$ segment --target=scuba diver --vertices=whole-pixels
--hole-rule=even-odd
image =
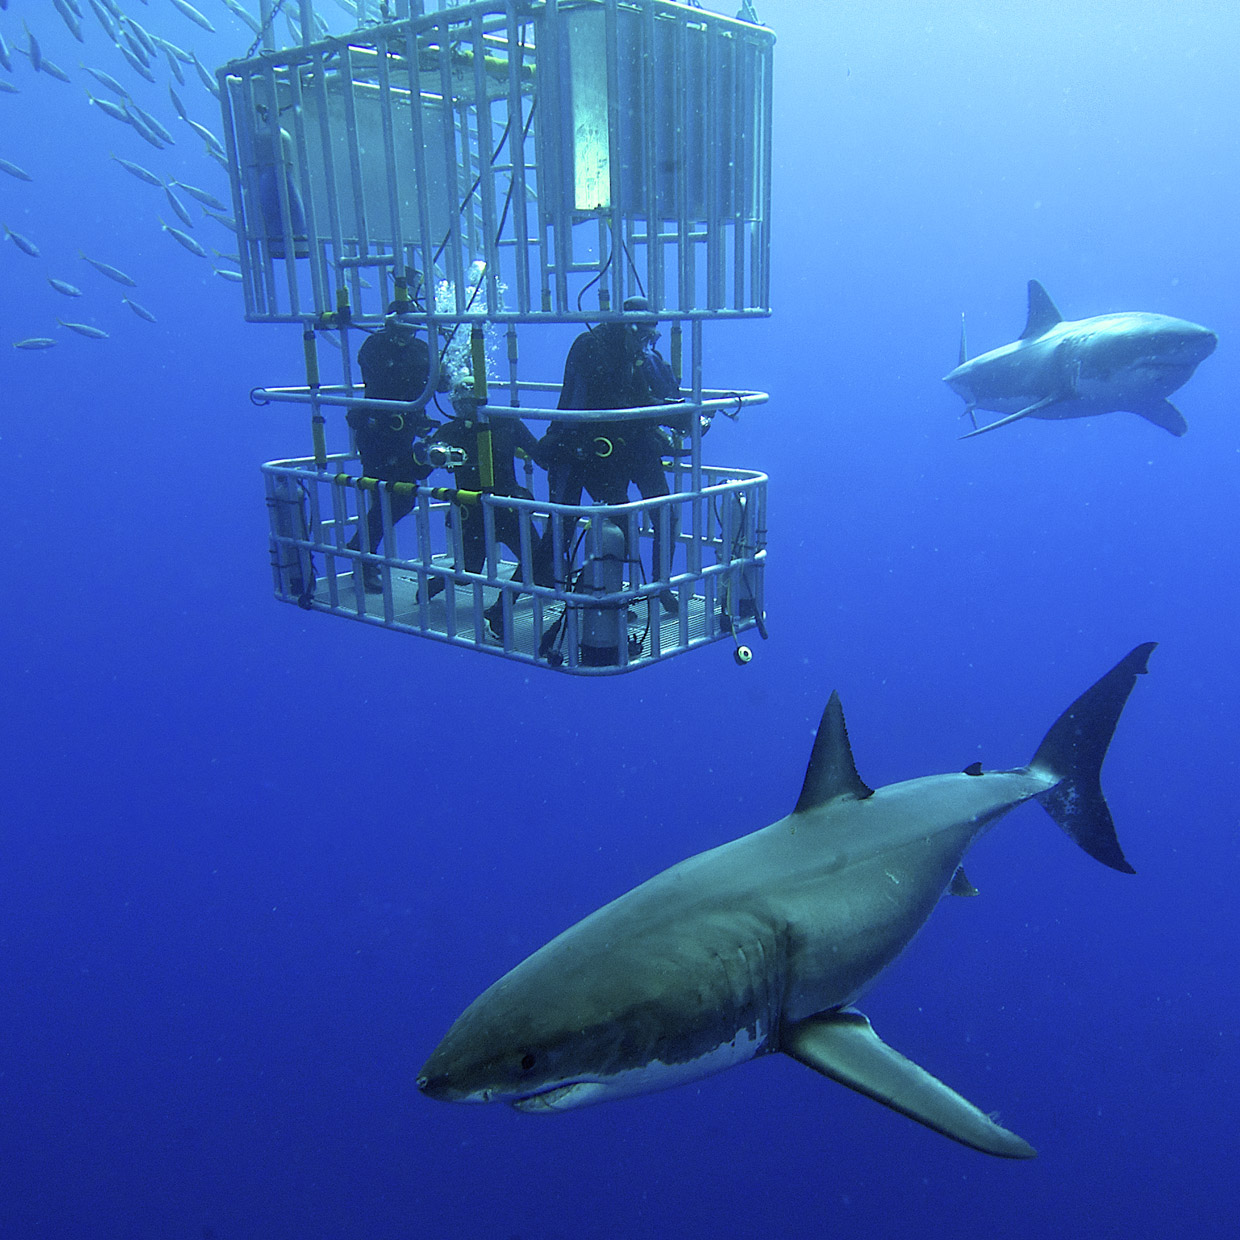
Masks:
[[[388,306],[388,318],[383,327],[369,335],[357,353],[366,398],[409,402],[418,399],[426,389],[430,366],[429,346],[414,324],[403,320],[400,311],[411,303],[397,301]],[[415,440],[437,426],[421,409],[409,415],[358,407],[349,409],[346,420],[355,433],[363,476],[390,482],[420,483],[434,468],[415,453]],[[370,552],[378,553],[383,536],[383,515],[378,495],[370,498],[367,519]],[[389,495],[392,526],[413,510],[416,495],[395,493]],[[382,593],[382,576],[378,565],[366,563],[361,571],[366,592]],[[361,549],[361,528],[357,529],[347,545],[352,551]]]
[[[668,419],[645,419],[607,422],[553,423],[540,445],[547,465],[549,500],[558,504],[579,505],[583,489],[596,502],[614,506],[629,502],[629,485],[635,483],[643,500],[671,494],[661,458],[676,447],[663,427],[687,435],[692,414],[680,414]],[[675,374],[654,346],[658,338],[657,322],[645,297],[629,297],[623,304],[624,311],[645,313],[640,321],[603,323],[578,335],[567,356],[558,408],[578,410],[631,408],[677,402],[682,398]],[[534,581],[547,585],[566,578],[567,564],[555,565],[550,521],[534,556]],[[671,513],[662,506],[652,511],[654,529],[653,580],[665,579],[671,567],[662,563],[664,526]],[[659,597],[665,611],[674,612],[678,606],[674,592],[664,588]],[[561,544],[568,555],[568,531]]]
[[[453,450],[455,486],[459,491],[482,491],[479,434],[483,427],[475,418],[477,402],[471,394],[459,393],[453,397],[454,416],[436,430],[427,445],[427,458],[436,461],[443,446]],[[517,481],[515,455],[519,454],[541,464],[540,444],[521,419],[513,417],[489,419],[492,483],[490,494],[532,500],[533,493]],[[481,572],[486,560],[485,530],[481,506],[475,503],[458,504],[462,534],[463,568],[469,573]],[[516,510],[499,504],[493,508],[495,538],[521,560],[520,523]],[[492,635],[503,640],[503,593],[483,612]],[[428,598],[436,597],[445,587],[444,577],[431,577],[428,587]],[[536,546],[541,544],[535,527],[530,536]]]

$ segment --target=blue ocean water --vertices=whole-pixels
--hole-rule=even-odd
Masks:
[[[25,48],[24,20],[72,83],[37,74],[18,50],[0,102],[0,153],[35,179],[0,178],[0,219],[41,246],[39,260],[0,245],[0,523],[10,559],[0,630],[4,792],[0,851],[0,1235],[103,1240],[455,1237],[536,1240],[673,1236],[1230,1237],[1236,1233],[1236,706],[1238,685],[1235,219],[1238,12],[1209,1],[758,3],[776,45],[773,318],[710,330],[711,383],[769,390],[772,403],[712,432],[711,458],[771,473],[769,639],[744,671],[719,647],[614,681],[581,683],[273,604],[258,462],[307,449],[301,412],[250,406],[250,387],[300,380],[297,332],[244,324],[239,293],[160,230],[167,202],[109,160],[109,151],[224,195],[222,173],[173,115],[165,88],[135,78],[87,11],[79,46],[46,0],[8,0],[0,27],[9,48]],[[840,690],[861,775],[871,786],[926,773],[1024,763],[1057,713],[1130,647],[1161,642],[1120,723],[1103,779],[1134,878],[1095,865],[1033,805],[1014,812],[970,854],[979,899],[948,901],[862,1005],[883,1036],[1039,1147],[1029,1164],[986,1159],[775,1056],[682,1089],[549,1118],[432,1103],[414,1089],[416,1071],[460,1009],[493,979],[572,922],[673,861],[768,823],[791,808],[826,695]],[[961,310],[975,351],[1019,334],[1027,279],[1039,278],[1068,317],[1142,308],[1205,323],[1221,345],[1176,399],[1191,428],[1181,441],[1126,413],[1071,422],[1025,422],[961,444],[958,401],[939,381],[955,362]],[[212,0],[208,36],[164,0],[126,3],[147,28],[217,64],[246,50],[251,33]],[[176,147],[157,153],[86,102],[80,61],[115,74],[178,135]],[[158,323],[140,321],[77,251],[125,268]],[[217,127],[215,104],[190,71],[183,95],[193,118]],[[89,341],[54,326],[56,314],[104,327],[111,338]],[[61,340],[48,352],[13,351],[8,342],[45,333]],[[49,275],[84,289],[72,303],[47,286]]]

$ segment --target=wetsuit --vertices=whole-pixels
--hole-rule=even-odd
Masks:
[[[670,494],[662,458],[671,446],[661,427],[665,425],[687,433],[689,414],[668,420],[651,419],[573,424],[553,424],[541,445],[548,467],[549,500],[559,504],[580,505],[583,489],[596,502],[617,506],[628,502],[630,482],[636,485],[642,498],[653,498]],[[569,352],[558,407],[562,409],[632,408],[680,400],[679,386],[670,367],[653,346],[652,338],[630,325],[607,324],[578,335]],[[550,522],[535,556],[535,582],[552,585],[554,557]],[[662,529],[668,509],[654,510],[655,542],[653,569],[655,579],[663,578]]]
[[[367,399],[410,401],[423,394],[429,372],[429,352],[426,340],[416,334],[414,326],[394,321],[367,337],[357,355]],[[410,416],[358,408],[349,410],[348,422],[354,428],[363,475],[391,482],[419,483],[429,475],[432,467],[419,463],[414,457],[414,440],[433,425],[422,411]],[[382,508],[376,497],[371,501],[367,518],[370,551],[378,553],[383,536]],[[389,495],[392,526],[412,511],[416,499],[412,492],[406,495]],[[360,546],[360,534],[355,533],[349,544],[355,550]]]

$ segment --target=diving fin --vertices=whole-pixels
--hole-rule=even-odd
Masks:
[[[820,1014],[797,1023],[782,1034],[780,1049],[801,1063],[965,1145],[999,1157],[1030,1158],[1037,1152],[1019,1136],[1005,1129],[936,1078],[882,1042],[864,1015],[850,1008]]]

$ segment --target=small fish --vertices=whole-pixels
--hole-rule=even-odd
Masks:
[[[132,112],[127,112],[126,118],[135,131],[149,144],[159,150],[164,149],[166,145],[142,117]]]
[[[152,41],[183,64],[190,64],[193,60],[193,54],[184,50],[160,36],[150,35]]]
[[[0,93],[20,93],[19,89],[13,85],[6,79],[0,77]]]
[[[36,258],[40,256],[40,250],[31,240],[23,235],[12,230],[5,224],[0,224],[6,234],[23,253]]]
[[[167,225],[161,220],[161,228],[168,233],[193,255],[205,258],[208,257],[206,250],[193,238],[181,230]]]
[[[123,44],[118,44],[118,49],[129,64],[141,77],[152,83],[156,81],[154,74],[131,49]]]
[[[222,156],[226,155],[225,149],[217,137],[205,126],[186,117],[186,123],[200,135],[211,150]]]
[[[33,182],[33,178],[24,170],[18,166],[4,159],[0,159],[0,170],[17,179],[29,182]],[[217,204],[222,208],[223,204]]]
[[[88,100],[107,115],[126,124],[132,124],[131,117],[124,107],[116,104],[109,100],[91,95],[88,90]]]
[[[179,219],[188,227],[192,228],[195,225],[188,209],[174,193],[170,187],[164,186],[165,193],[170,206]]]
[[[205,16],[185,0],[171,0],[174,7],[196,24],[209,33],[215,33],[215,27]]]
[[[171,52],[164,48],[163,51],[167,61],[170,70],[180,86],[185,84],[185,77],[180,63]],[[169,88],[175,102],[176,96],[170,85]],[[179,106],[177,111],[180,112]]]
[[[155,58],[156,54],[154,42],[142,26],[136,21],[127,15],[124,20],[129,29],[142,45],[151,58]]]
[[[106,331],[92,325],[56,319],[62,326],[89,339],[106,339],[110,336]]]
[[[175,91],[169,83],[169,93],[174,107],[180,119],[187,120],[187,114],[184,105]],[[184,84],[183,83],[183,78],[178,79]],[[174,59],[172,63],[176,63]]]
[[[110,157],[126,170],[139,179],[146,183],[163,188],[165,184],[160,177],[138,164],[118,156],[113,153]]]
[[[169,145],[175,145],[175,140],[170,132],[152,115],[132,102],[129,106],[130,114],[137,114],[146,125],[164,142]]]
[[[41,59],[41,71],[45,74],[65,83],[70,83],[71,80],[68,74],[54,62],[45,56]]]
[[[48,282],[55,290],[66,296],[74,297],[78,297],[82,296],[82,291],[75,286],[65,281],[49,277]]]
[[[228,253],[213,249],[216,256],[224,260],[239,265],[241,261],[239,254]]]
[[[92,9],[108,37],[115,42],[118,36],[118,32],[115,20],[105,7],[97,0],[89,0]]]
[[[81,7],[77,0],[64,0],[65,5],[73,14],[79,20],[83,18],[83,12]]]
[[[203,214],[219,223],[230,230],[235,233],[239,230],[236,221],[231,217],[219,213],[204,207]]]
[[[23,18],[23,26],[28,42],[27,54],[30,60],[32,68],[37,72],[42,67],[42,57],[40,45]]]
[[[150,69],[151,56],[145,47],[128,28],[122,27],[121,33],[124,40],[129,49],[146,68]]]
[[[117,268],[106,263],[91,258],[79,251],[81,258],[105,276],[123,285],[130,287],[137,287],[137,282],[125,273]]]
[[[103,71],[97,70],[82,63],[82,68],[104,87],[124,100],[128,100],[130,96],[128,90],[112,76]]]
[[[80,27],[80,15],[75,15],[63,0],[53,0],[54,6],[69,30],[79,42],[85,42]]]
[[[30,337],[14,343],[13,347],[18,349],[29,350],[40,350],[50,348],[56,345],[57,341],[55,339],[43,337]]]
[[[251,29],[254,34],[262,35],[262,27],[255,17],[237,0],[223,0],[224,5],[237,17]]]
[[[226,205],[213,195],[207,191],[186,183],[174,180],[171,183],[182,189],[201,204],[221,212],[227,210]]]
[[[157,322],[156,316],[144,307],[128,298],[123,296],[122,302],[128,306],[137,316],[149,322],[153,323]]]
[[[4,38],[2,33],[0,33],[0,64],[7,72],[12,72],[12,62],[10,50]]]
[[[242,273],[227,269],[213,268],[214,274],[230,282],[239,283],[243,282],[243,277]]]
[[[210,92],[218,99],[220,93],[218,85],[215,79],[193,52],[191,52],[192,62],[203,83]]]
[[[207,147],[205,150],[205,154],[219,164],[224,169],[226,173],[231,173],[230,167],[226,155]]]

